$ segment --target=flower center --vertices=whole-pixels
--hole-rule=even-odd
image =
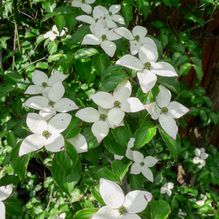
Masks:
[[[100,114],[100,120],[105,121],[106,121],[107,117],[108,116],[104,114]]]
[[[43,82],[42,85],[43,88],[46,88],[48,86],[46,82]]]
[[[48,139],[51,135],[51,133],[46,130],[44,131],[43,131],[42,135],[46,138]]]
[[[85,0],[80,1],[83,3],[85,3]]]
[[[139,41],[140,40],[140,36],[138,35],[136,35],[135,38],[136,41]]]
[[[112,16],[113,15],[112,12],[109,12],[109,15]]]
[[[104,42],[107,38],[108,37],[104,34],[105,35],[101,35],[103,36],[101,37]]]
[[[168,108],[166,107],[164,107],[160,110],[164,113],[167,113],[168,112]]]
[[[126,212],[127,214],[127,212],[126,208],[122,206],[119,210],[120,215],[124,215]]]
[[[115,101],[114,103],[114,107],[119,108],[121,107],[121,103],[119,101]]]
[[[150,70],[151,70],[151,63],[150,62],[146,62],[144,65],[145,69]]]
[[[144,162],[140,162],[140,166],[144,166],[145,165]]]
[[[49,99],[48,105],[52,107],[54,107],[55,102],[54,102],[50,100]]]

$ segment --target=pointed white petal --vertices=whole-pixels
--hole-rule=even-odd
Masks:
[[[26,121],[27,125],[32,132],[38,134],[42,134],[43,131],[47,130],[47,122],[39,115],[35,113],[28,113],[27,116]]]
[[[161,113],[161,109],[159,108],[155,102],[153,103],[147,104],[144,106],[148,113],[151,115],[152,119],[157,120],[159,117]]]
[[[72,2],[72,6],[75,7],[81,7],[82,3],[82,1],[80,0],[73,0]]]
[[[169,189],[173,189],[174,187],[174,183],[170,182],[167,183],[167,188]]]
[[[54,134],[53,134],[46,140],[45,147],[48,151],[53,152],[58,152],[64,150],[64,146],[65,144],[64,139],[62,135],[58,133]]]
[[[114,159],[117,160],[121,160],[125,157],[123,156],[119,156],[121,155],[114,154]]]
[[[111,208],[119,208],[123,205],[125,197],[123,192],[119,185],[118,186],[115,182],[101,178],[100,181],[100,194],[104,201],[106,205],[110,207]]]
[[[126,25],[125,24],[124,18],[120,15],[116,14],[112,16],[114,21],[122,25]]]
[[[89,34],[85,35],[81,44],[84,45],[100,45],[101,42],[99,38],[93,34]]]
[[[147,167],[143,167],[142,169],[142,173],[144,176],[146,178],[151,182],[155,181],[154,180],[153,174],[151,170]]]
[[[3,202],[0,202],[0,217],[1,219],[5,219],[6,217],[5,210],[5,206]]]
[[[125,197],[124,207],[126,208],[128,213],[139,213],[143,211],[147,206],[148,202],[151,201],[152,197],[152,194],[146,191],[135,190],[128,193]]]
[[[32,80],[34,84],[39,85],[40,85],[41,87],[42,83],[47,83],[48,81],[48,77],[44,72],[37,70],[35,70],[32,76]]]
[[[120,65],[131,69],[140,71],[143,70],[144,66],[143,65],[139,59],[131,55],[125,55],[116,62],[117,65]]]
[[[22,141],[19,151],[19,156],[22,156],[31,152],[37,151],[37,150],[41,149],[44,145],[46,141],[46,138],[41,135],[37,134],[33,134],[28,136]]]
[[[138,112],[142,110],[144,110],[144,106],[140,101],[139,99],[134,97],[131,97],[127,99],[123,101],[122,100],[121,106],[121,110],[128,113],[132,112],[130,113]]]
[[[127,148],[126,153],[125,155],[128,159],[133,160],[133,151],[129,148]]]
[[[100,5],[96,6],[95,6],[93,10],[93,16],[95,19],[98,18],[104,18],[106,14],[107,15],[108,14],[108,10],[104,7]]]
[[[70,143],[74,146],[75,150],[79,153],[83,153],[88,151],[88,147],[86,139],[82,134],[78,134],[78,135],[72,138],[67,140]]]
[[[173,67],[173,66],[166,62],[156,62],[158,63],[154,63],[152,66],[152,70],[151,71],[155,74],[159,75],[160,76],[173,77],[178,76],[174,68]]]
[[[125,100],[131,96],[132,89],[131,84],[128,80],[126,80],[122,82],[118,85],[117,86],[113,93],[113,96],[116,100],[121,101]]]
[[[148,63],[156,62],[158,58],[158,53],[157,49],[153,46],[148,44],[147,46],[142,46],[139,51],[139,59],[140,59],[142,63],[145,63],[150,62]]]
[[[84,1],[88,4],[93,4],[96,0],[86,0]]]
[[[141,26],[135,26],[132,31],[133,35],[135,36],[139,36],[141,38],[145,37],[145,36],[147,33],[147,29],[145,27]]]
[[[51,86],[57,82],[61,82],[65,80],[67,77],[67,76],[58,71],[55,71],[50,77],[48,81],[48,85]]]
[[[118,4],[116,5],[111,5],[109,9],[109,10],[112,14],[116,14],[121,10],[121,6]]]
[[[43,88],[41,86],[37,85],[30,85],[29,87],[28,85],[27,91],[26,89],[25,94],[29,94],[33,95],[42,93]]]
[[[147,48],[148,44],[149,45],[155,48],[156,50],[157,48],[157,46],[154,40],[148,37],[145,37],[141,39],[140,42],[142,45],[142,46]]]
[[[141,173],[142,169],[140,165],[136,163],[133,163],[131,167],[130,172],[132,174],[137,175]]]
[[[96,121],[92,126],[91,130],[92,132],[96,138],[99,144],[108,134],[109,132],[109,124],[107,122],[101,121]]]
[[[48,93],[48,95],[49,99],[55,102],[61,99],[63,96],[65,92],[65,89],[62,83],[63,82],[56,82],[50,89]]]
[[[167,134],[173,138],[175,141],[178,131],[178,127],[175,121],[170,115],[163,113],[162,113],[159,118],[159,122],[161,126]]]
[[[99,112],[95,109],[91,107],[87,107],[85,108],[78,111],[76,111],[78,112],[74,115],[79,118],[83,121],[90,123],[92,123],[98,121],[100,116]]]
[[[92,7],[90,5],[86,4],[82,4],[81,7],[81,8],[85,13],[90,14],[92,11]]]
[[[109,30],[107,34],[107,38],[109,41],[113,41],[117,40],[121,38],[121,36],[116,33],[114,29],[110,30]]]
[[[161,85],[159,87],[159,93],[156,98],[156,102],[157,104],[160,108],[167,107],[169,104],[171,100],[171,93],[168,89]]]
[[[117,209],[113,209],[107,206],[105,206],[101,208],[90,218],[93,219],[120,219],[120,214],[118,210]]]
[[[135,138],[130,138],[128,144],[127,143],[127,148],[133,148],[135,143]]]
[[[48,120],[53,117],[56,113],[57,112],[53,109],[51,107],[49,111],[48,108],[45,108],[39,111],[39,115],[41,116],[46,120]]]
[[[137,75],[139,82],[141,88],[144,93],[146,93],[150,91],[155,85],[157,80],[157,76],[154,74],[150,72],[138,72]]]
[[[95,21],[93,17],[86,15],[80,15],[82,16],[77,16],[75,19],[82,22],[89,24],[91,24],[95,23]]]
[[[91,96],[91,98],[95,104],[96,104],[101,107],[105,109],[109,109],[113,107],[114,105],[115,100],[111,94],[110,93],[99,91],[101,92],[98,92],[95,94]]]
[[[52,133],[60,133],[66,129],[70,123],[71,121],[72,116],[70,114],[66,113],[61,113],[57,114],[52,118],[49,120],[48,125],[48,131]]]
[[[105,42],[104,40],[101,44],[101,48],[105,51],[105,53],[111,57],[113,57],[115,53],[116,49],[116,44],[113,42],[106,40]]]
[[[121,219],[141,219],[141,217],[136,214],[132,214],[131,212],[131,214],[127,213],[118,218]]]
[[[141,44],[140,44],[135,41],[130,41],[130,50],[132,55],[136,55],[139,51],[141,46]]]
[[[115,29],[115,32],[119,35],[129,40],[133,40],[134,39],[132,33],[127,28],[123,27],[118,27],[120,28]]]
[[[46,97],[40,96],[35,96],[33,97],[32,97],[25,101],[24,106],[34,109],[39,110],[43,108],[48,107],[48,99]]]
[[[75,102],[67,98],[63,98],[59,100],[55,103],[54,107],[56,111],[61,112],[67,112],[78,109],[79,108],[75,103]]]
[[[111,17],[109,18],[105,18],[106,26],[108,29],[114,29],[118,27],[118,25],[113,21]]]
[[[187,108],[183,105],[175,101],[174,101],[170,102],[170,103],[168,107],[168,112],[173,118],[177,119],[183,116],[184,115],[189,112],[189,109]]]
[[[144,156],[141,152],[137,151],[132,151],[133,156],[131,160],[137,163],[143,162],[144,160]]]
[[[115,108],[111,109],[108,113],[108,120],[111,127],[114,128],[120,126],[120,125],[122,122],[124,118],[125,114],[120,108]]]
[[[0,189],[0,202],[3,201],[8,198],[11,194],[13,190],[13,185],[11,184],[6,186],[1,186]]]
[[[146,158],[145,156],[144,163],[146,167],[152,167],[159,161],[157,159],[151,156],[147,156]]]

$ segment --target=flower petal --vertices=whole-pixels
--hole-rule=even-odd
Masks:
[[[174,68],[173,67],[173,66],[166,62],[156,62],[158,63],[153,63],[151,72],[160,76],[173,77],[178,76]]]
[[[11,184],[6,186],[1,186],[0,189],[0,202],[3,201],[8,198],[11,194],[13,190],[13,185]]]
[[[130,169],[130,173],[136,175],[140,174],[142,169],[141,170],[141,166],[139,164],[135,163],[133,163]]]
[[[173,138],[175,141],[178,131],[178,126],[177,126],[175,121],[170,115],[162,113],[159,118],[159,122],[161,126],[167,134]]]
[[[152,197],[152,194],[146,191],[135,190],[128,193],[125,197],[125,201],[123,206],[126,208],[128,213],[139,213],[143,211],[147,206],[148,202],[151,201]]]
[[[43,108],[48,107],[48,99],[46,97],[40,96],[36,96],[32,97],[28,99],[25,101],[24,106],[34,109],[39,110]]]
[[[81,44],[84,45],[100,45],[101,42],[99,38],[93,34],[89,34],[85,35]]]
[[[65,80],[67,77],[67,76],[58,71],[55,71],[50,77],[48,81],[48,85],[51,86],[57,82],[61,82]]]
[[[47,123],[44,118],[43,118],[39,115],[35,113],[28,113],[27,116],[26,121],[27,125],[32,132],[38,134],[42,134],[43,131],[47,130]]]
[[[114,128],[120,126],[120,125],[122,122],[124,118],[125,114],[120,108],[115,108],[111,109],[108,113],[108,120],[111,127]]]
[[[128,80],[126,80],[118,84],[113,93],[113,97],[117,100],[120,101],[125,100],[131,96],[132,89],[131,84]]]
[[[114,105],[115,100],[111,94],[106,92],[101,91],[99,92],[98,92],[95,94],[91,96],[91,100],[92,99],[94,103],[101,107],[105,109],[109,109],[113,107]]]
[[[66,113],[61,113],[57,114],[52,118],[49,120],[48,125],[48,131],[52,133],[60,133],[66,129],[70,123],[72,118],[72,116],[70,114]]]
[[[87,107],[78,111],[77,112],[75,115],[77,117],[86,122],[91,123],[98,121],[100,116],[99,112],[95,109],[91,107]]]
[[[93,17],[86,15],[80,15],[82,16],[77,16],[75,19],[82,22],[89,24],[91,24],[95,23],[95,21]]]
[[[171,100],[171,93],[168,89],[161,85],[159,87],[159,93],[156,98],[156,102],[157,104],[160,108],[167,107],[169,104]]]
[[[83,153],[88,151],[88,147],[86,139],[82,134],[80,134],[76,135],[76,136],[72,138],[67,140],[68,142],[72,144],[78,153]]]
[[[147,33],[147,29],[145,27],[141,26],[135,26],[132,31],[133,35],[135,36],[139,36],[141,38],[145,37],[145,36]]]
[[[109,132],[109,124],[107,122],[101,121],[96,121],[92,126],[91,131],[92,129],[92,132],[96,138],[99,144],[108,134]]]
[[[168,112],[173,118],[177,119],[183,116],[184,115],[189,112],[189,109],[187,108],[183,105],[175,101],[174,101],[170,102],[170,103],[168,107]]]
[[[93,10],[93,16],[95,19],[100,18],[104,18],[106,14],[107,15],[108,14],[108,10],[104,7],[100,5],[96,6],[95,6]]]
[[[19,151],[19,155],[20,157],[31,152],[34,152],[42,148],[44,145],[46,141],[46,138],[41,135],[37,134],[33,134],[28,136],[22,141]]]
[[[131,214],[127,213],[118,218],[121,219],[141,219],[141,217],[136,214]]]
[[[93,219],[116,219],[120,218],[120,214],[118,210],[117,209],[113,209],[107,206],[105,206],[101,208],[90,218]]]
[[[125,21],[123,17],[120,15],[116,14],[112,16],[114,21],[122,25],[125,25]]]
[[[161,109],[159,108],[155,102],[153,103],[147,104],[144,106],[148,113],[151,115],[152,119],[157,120],[159,117],[161,113]]]
[[[72,6],[75,7],[81,7],[82,3],[82,1],[78,0],[73,0],[72,2]]]
[[[106,205],[110,207],[111,208],[119,208],[123,205],[125,197],[123,192],[119,185],[118,186],[115,182],[101,178],[100,181],[100,189],[99,189],[101,197],[102,197]]]
[[[57,133],[56,134],[52,134],[47,140],[45,144],[45,147],[48,151],[53,152],[58,152],[64,150],[64,144],[65,146],[64,138],[61,134]]]
[[[63,82],[57,82],[54,84],[53,85],[49,91],[48,94],[49,99],[55,102],[56,102],[62,98],[65,92],[65,89],[62,83]]]
[[[55,103],[54,107],[56,111],[61,112],[67,112],[78,109],[79,108],[75,103],[75,102],[67,98],[63,98],[59,100],[57,100],[59,101]]]
[[[137,41],[130,41],[130,50],[132,55],[136,55],[139,51],[141,47],[141,44],[136,42]]]
[[[140,41],[142,45],[142,46],[147,48],[148,44],[149,45],[153,47],[157,50],[157,46],[154,40],[148,37],[145,37],[140,40]]]
[[[140,71],[143,70],[144,67],[140,60],[134,56],[130,55],[125,55],[116,62],[117,65],[120,65],[131,69]]]
[[[27,91],[26,89],[25,94],[29,94],[33,95],[42,93],[43,88],[38,85],[30,85],[29,87],[28,85]]]
[[[49,108],[45,108],[39,111],[39,115],[43,117],[45,120],[49,120],[51,118],[55,115],[56,115],[56,111],[53,109],[51,107],[49,111]]]
[[[157,76],[154,74],[150,72],[138,72],[137,75],[139,82],[140,85],[143,92],[146,93],[150,91],[155,85],[157,80]]]
[[[133,151],[132,154],[133,156],[131,160],[137,163],[143,162],[144,160],[144,155],[138,151]]]
[[[85,13],[90,14],[92,11],[92,7],[90,5],[86,4],[82,4],[81,7],[81,8]]]
[[[101,44],[101,48],[105,51],[105,53],[111,57],[113,57],[115,53],[116,49],[116,44],[113,42],[106,40],[105,42],[104,40]]]
[[[121,9],[121,5],[117,4],[118,5],[111,5],[109,9],[110,12],[112,12],[112,14],[117,14]]]
[[[120,28],[115,29],[115,32],[119,35],[128,40],[133,40],[134,39],[132,33],[127,28],[123,27],[118,27]]]
[[[5,210],[5,206],[3,202],[0,202],[0,217],[1,219],[5,219],[6,217]]]
[[[37,70],[35,70],[32,76],[32,80],[34,84],[39,85],[40,85],[41,87],[42,83],[47,83],[48,79],[48,77],[44,72]]]
[[[88,4],[93,4],[96,0],[86,0],[84,1]]]
[[[117,40],[121,38],[121,36],[116,33],[114,29],[110,30],[109,30],[107,34],[107,38],[109,41],[113,41]]]
[[[134,97],[131,97],[123,101],[122,102],[121,107],[122,111],[129,113],[132,112],[132,113],[142,111],[140,110],[144,110],[144,106],[140,101],[139,99]]]
[[[155,181],[154,180],[153,174],[151,170],[147,167],[143,167],[142,169],[142,173],[144,176],[146,178],[151,182]]]
[[[149,44],[146,46],[142,46],[139,51],[139,59],[140,59],[142,63],[147,63],[147,62],[151,63],[152,62],[156,62],[158,58],[158,54],[157,49],[153,46]]]
[[[147,156],[147,158],[146,156],[144,160],[145,166],[149,167],[153,167],[158,161],[157,159],[151,156]]]

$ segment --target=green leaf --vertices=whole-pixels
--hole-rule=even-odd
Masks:
[[[98,209],[92,208],[87,209],[89,208],[81,210],[80,210],[74,214],[73,219],[90,219],[94,213],[96,213]]]
[[[36,68],[43,69],[48,69],[48,63],[46,62],[39,62],[36,64]]]
[[[68,139],[73,137],[80,133],[81,129],[80,124],[81,126],[81,122],[80,119],[74,116],[73,116],[70,124],[67,129],[63,132],[63,136],[66,138],[64,139]]]
[[[127,163],[123,163],[125,162],[121,160],[114,160],[112,163],[112,169],[115,175],[118,179],[117,181],[119,180],[121,184],[125,176],[128,171],[130,166],[133,163],[131,162]]]
[[[90,57],[96,55],[98,52],[98,50],[94,48],[84,48],[80,49],[75,52],[75,59],[81,59]]]
[[[48,51],[51,55],[55,53],[57,50],[58,45],[57,45],[56,41],[53,41],[49,42],[49,43],[47,47]]]
[[[132,4],[131,5],[130,0],[123,0],[122,5],[122,14],[125,20],[126,25],[129,26],[130,23],[133,17]]]
[[[120,180],[119,179],[115,174],[113,171],[106,167],[104,167],[98,170],[97,171],[96,173],[98,178],[104,178],[110,180],[115,181],[119,183]]]
[[[164,219],[168,218],[169,214],[171,213],[171,209],[169,205],[166,201],[162,200],[153,200],[153,202],[152,200],[150,204],[151,210],[151,219]]]
[[[110,64],[110,59],[107,55],[103,53],[104,54],[99,54],[93,57],[93,59],[92,63],[94,67],[97,74],[98,75],[104,74],[102,73],[107,69]]]
[[[104,145],[109,152],[113,154],[122,155],[124,155],[126,150],[126,145],[121,145],[115,141],[112,137],[108,135],[104,140],[104,142],[103,140]]]
[[[61,33],[61,32],[65,26],[66,25],[65,18],[63,15],[57,15],[56,17],[55,15],[54,21],[57,27],[59,32]]]

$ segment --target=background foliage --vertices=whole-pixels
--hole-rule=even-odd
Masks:
[[[154,126],[148,127],[149,123],[137,121],[141,126],[135,133],[135,126],[113,129],[100,148],[88,128],[83,129],[83,133],[89,141],[89,152],[82,156],[77,154],[67,145],[68,150],[57,154],[50,154],[42,152],[19,158],[18,153],[20,142],[28,134],[25,122],[27,110],[21,106],[25,99],[24,92],[31,80],[32,73],[36,68],[50,73],[54,67],[70,77],[65,81],[66,96],[75,100],[79,106],[84,107],[88,102],[88,96],[99,88],[106,91],[112,91],[120,81],[129,78],[130,72],[119,67],[112,67],[108,57],[99,49],[90,47],[86,48],[80,46],[81,39],[89,31],[87,26],[80,26],[74,18],[81,13],[79,9],[71,8],[71,1],[41,0],[24,1],[14,0],[3,0],[0,4],[0,115],[1,125],[0,168],[1,185],[13,183],[15,187],[13,196],[6,201],[8,218],[54,218],[64,211],[69,218],[83,218],[84,212],[76,212],[87,207],[92,214],[93,208],[97,207],[97,201],[101,203],[97,185],[99,177],[104,177],[121,183],[130,164],[126,161],[113,161],[113,153],[122,154],[130,137],[135,136],[139,142],[136,147],[150,155],[156,155],[159,161],[155,169],[155,183],[151,184],[141,176],[130,176],[128,180],[131,188],[145,188],[153,194],[155,199],[142,215],[142,218],[179,218],[178,213],[180,208],[188,215],[184,218],[219,218],[218,204],[219,168],[218,160],[219,154],[216,147],[205,142],[195,145],[186,136],[184,130],[188,121],[185,118],[181,120],[183,138],[174,142]],[[148,30],[150,36],[156,38],[159,54],[163,54],[163,58],[173,64],[180,76],[181,81],[166,81],[162,78],[162,83],[175,93],[175,98],[191,109],[189,116],[198,118],[199,126],[207,128],[213,124],[218,125],[219,121],[219,113],[212,110],[212,102],[200,85],[203,76],[200,47],[207,23],[211,21],[215,12],[219,6],[218,1],[210,0],[193,1],[189,3],[177,0],[125,0],[121,1],[109,0],[97,0],[97,4],[108,6],[117,3],[122,4],[122,13],[129,28],[137,24],[145,26]],[[195,147],[204,146],[210,155],[204,168],[200,169],[192,163]],[[51,41],[43,39],[43,34],[49,30],[55,22],[60,31],[65,26],[68,30],[68,37]],[[160,188],[164,182],[172,181],[175,185],[173,194],[170,198],[160,194]],[[83,124],[75,117],[72,126],[65,132],[65,136],[74,137],[81,129]],[[193,71],[196,75],[195,84],[191,89],[185,79]],[[124,53],[124,48],[128,48],[125,41],[121,40],[118,45],[117,55]],[[207,200],[203,206],[199,206],[194,202],[200,199],[201,194],[206,194]],[[146,98],[142,92],[138,91],[138,96],[142,101]],[[129,120],[135,122],[135,116],[130,116]],[[151,132],[144,132],[149,128]]]

